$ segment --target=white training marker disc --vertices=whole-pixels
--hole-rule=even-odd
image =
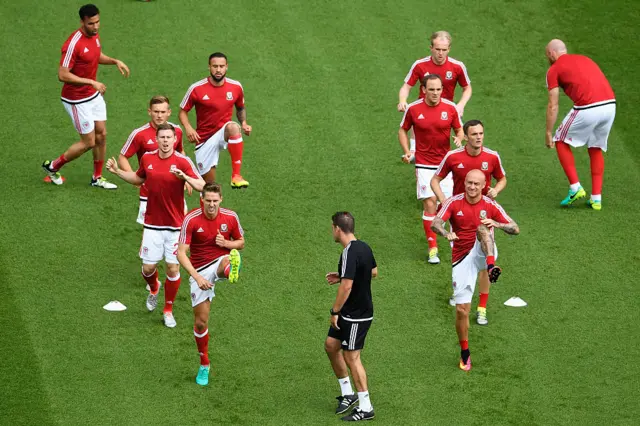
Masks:
[[[511,297],[511,298],[504,302],[504,305],[512,307],[523,307],[527,306],[527,303],[519,297]]]
[[[103,306],[104,310],[116,312],[117,311],[123,311],[127,309],[125,305],[118,301],[112,301]]]

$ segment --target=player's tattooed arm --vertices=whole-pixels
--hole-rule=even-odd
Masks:
[[[457,235],[453,232],[449,232],[444,228],[445,222],[441,218],[436,216],[432,222],[431,229],[438,234],[445,237],[450,241],[454,241],[458,239]]]
[[[244,107],[240,108],[237,108],[236,111],[236,116],[239,122],[241,123],[245,123],[247,118],[246,108]]]
[[[499,223],[497,227],[502,230],[506,233],[510,235],[518,235],[519,233],[519,228],[517,224],[513,221],[511,221],[507,223]]]

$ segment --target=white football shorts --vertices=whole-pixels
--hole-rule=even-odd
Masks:
[[[144,228],[141,247],[139,255],[144,264],[156,264],[164,258],[167,263],[178,264],[177,254],[180,231],[163,230],[159,230]]]
[[[228,258],[228,254],[218,258],[210,264],[197,269],[198,273],[214,285],[214,287],[208,290],[202,290],[193,277],[189,277],[190,289],[191,292],[192,308],[202,303],[207,300],[210,301],[215,297],[215,293],[214,289],[217,281],[225,280],[226,278],[217,276],[217,271],[220,264],[224,258]]]
[[[554,136],[554,141],[563,141],[573,147],[581,147],[585,145],[589,148],[599,148],[607,152],[607,143],[609,134],[615,118],[616,108],[615,102],[606,104],[586,107],[573,107],[564,119],[562,123],[558,128]]]
[[[201,145],[198,145],[195,149],[196,164],[200,175],[206,174],[212,167],[216,167],[218,163],[220,151],[227,148],[227,143],[224,138],[226,126],[234,121],[229,121],[211,137]]]
[[[76,130],[80,134],[88,134],[94,131],[96,121],[107,121],[106,105],[101,94],[98,94],[96,97],[88,101],[77,104],[72,104],[62,101],[63,106],[70,117]]]
[[[435,195],[431,188],[430,182],[432,178],[436,173],[438,167],[434,165],[433,169],[429,168],[420,168],[416,167],[417,197],[420,200],[435,197]],[[453,191],[453,185],[452,174],[451,172],[440,182],[440,186],[446,198],[451,198]]]
[[[473,296],[479,271],[486,270],[486,256],[482,249],[480,242],[476,239],[475,243],[468,255],[452,267],[452,278],[453,294],[456,304],[466,304],[471,302]],[[495,260],[498,256],[497,248],[494,243]]]

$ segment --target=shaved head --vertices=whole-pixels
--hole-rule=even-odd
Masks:
[[[545,53],[547,57],[550,64],[552,64],[561,56],[567,53],[567,49],[565,43],[561,40],[557,39],[553,39],[547,44]]]
[[[477,169],[473,169],[466,174],[465,181],[465,196],[466,200],[472,204],[478,203],[482,197],[482,191],[485,186],[486,182],[486,178],[484,173]]]
[[[474,169],[467,173],[465,180],[475,180],[479,181],[484,185],[486,182],[486,178],[483,172],[477,169]]]

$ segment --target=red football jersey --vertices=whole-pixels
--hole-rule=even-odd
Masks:
[[[410,104],[404,114],[401,125],[404,130],[408,130],[413,126],[416,142],[416,166],[428,166],[437,167],[450,149],[451,129],[462,129],[462,124],[454,103],[443,98],[438,105],[430,106],[423,100],[418,100]]]
[[[159,151],[152,151],[144,154],[141,158],[138,170],[135,172],[138,176],[145,179],[144,183],[148,191],[147,209],[144,219],[144,228],[167,230],[179,230],[184,218],[184,188],[185,182],[174,175],[169,171],[175,168],[182,170],[187,176],[196,179],[200,176],[191,160],[185,155],[175,152],[168,158],[163,159],[159,158]]]
[[[154,151],[158,149],[156,137],[156,130],[151,123],[148,123],[136,129],[132,132],[121,150],[121,154],[128,158],[137,155],[138,161],[139,165],[141,158],[146,152]],[[183,152],[183,132],[179,125],[168,122],[175,128],[177,141],[174,146],[174,150],[178,152]],[[140,188],[140,200],[146,200],[148,192],[144,183]]]
[[[596,63],[586,56],[575,54],[564,54],[558,58],[556,62],[552,64],[547,73],[546,77],[548,91],[560,86],[565,93],[573,102],[575,106],[590,106],[597,104],[615,100],[615,95],[607,79]]]
[[[227,78],[226,77],[222,86],[215,86],[209,81],[208,77],[191,85],[180,104],[180,108],[188,112],[195,106],[196,112],[197,129],[196,130],[201,139],[200,143],[204,143],[208,139],[232,119],[234,105],[238,108],[244,108],[244,95],[242,85],[237,81]]]
[[[486,195],[491,185],[491,178],[501,179],[505,176],[505,172],[502,166],[500,157],[498,153],[483,146],[479,155],[475,156],[471,156],[464,146],[447,153],[437,170],[436,174],[443,179],[451,172],[452,172],[454,186],[453,191],[453,195],[464,193],[465,189],[464,181],[468,172],[475,169],[480,170],[484,173],[486,180],[486,184],[483,190],[483,195]]]
[[[430,56],[427,57],[417,60],[412,66],[404,81],[409,85],[413,87],[423,77],[430,74],[436,74],[440,76],[443,86],[442,98],[446,99],[453,102],[457,83],[463,88],[468,86],[470,82],[465,65],[460,61],[448,57],[446,61],[442,65],[438,65],[433,62]],[[420,91],[420,99],[424,98],[424,93]]]
[[[76,30],[66,41],[62,47],[62,53],[60,64],[62,67],[69,68],[71,72],[78,77],[96,80],[101,50],[99,35],[91,36],[86,36],[80,30]],[[75,85],[64,83],[61,96],[62,100],[71,103],[80,103],[89,100],[97,95],[99,92],[89,85]]]
[[[444,221],[449,221],[453,231],[459,239],[453,242],[452,255],[452,264],[461,260],[468,254],[475,244],[477,228],[481,225],[481,220],[485,218],[492,219],[497,222],[502,223],[509,223],[511,220],[504,210],[499,204],[488,197],[484,196],[475,204],[470,204],[466,199],[464,194],[458,194],[448,199],[442,206],[437,216]]]
[[[221,256],[229,254],[230,250],[219,246],[214,242],[219,231],[226,240],[237,240],[243,237],[244,233],[239,221],[237,214],[231,210],[220,208],[216,217],[212,219],[208,219],[201,208],[197,208],[187,214],[182,225],[179,242],[190,245],[190,259],[193,266],[197,269],[203,268],[208,266]]]

